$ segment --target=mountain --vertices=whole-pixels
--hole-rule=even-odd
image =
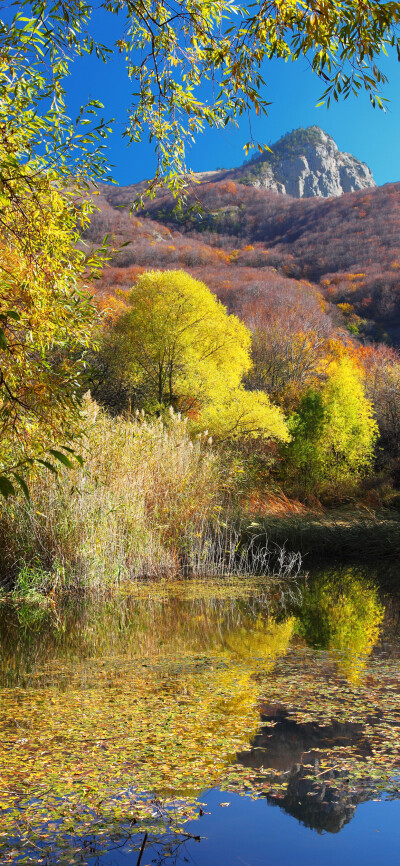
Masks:
[[[312,721],[301,723],[295,721],[283,705],[264,704],[261,717],[264,724],[252,742],[250,750],[239,753],[236,759],[238,763],[255,771],[272,769],[281,775],[282,787],[277,793],[265,793],[271,805],[277,805],[305,825],[321,833],[338,833],[354,816],[357,805],[377,796],[371,779],[353,779],[349,787],[347,772],[339,770],[331,750],[335,748],[351,748],[358,757],[365,761],[371,756],[371,749],[361,724],[332,720],[325,725]],[[325,763],[325,769],[319,773],[321,757]]]
[[[350,154],[341,152],[332,137],[315,125],[306,129],[297,129],[287,134],[271,147],[271,151],[258,156],[240,168],[227,172],[226,176],[243,183],[259,188],[268,189],[297,198],[324,197],[339,196],[345,193],[376,186],[372,174],[368,166]]]
[[[231,311],[243,317],[251,327],[261,313],[271,315],[306,317],[326,333],[331,328],[367,339],[386,340],[400,346],[400,183],[374,186],[337,196],[297,198],[262,187],[258,188],[234,179],[233,172],[219,171],[198,176],[198,182],[190,188],[178,211],[172,195],[163,188],[134,216],[129,213],[130,207],[145,183],[123,187],[102,185],[97,202],[100,208],[85,236],[95,244],[100,243],[106,234],[115,239],[116,246],[126,244],[115,256],[96,287],[96,292],[105,295],[129,288],[143,270],[182,268],[207,284]]]

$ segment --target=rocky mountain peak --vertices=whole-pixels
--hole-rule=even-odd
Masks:
[[[344,193],[375,186],[372,173],[368,166],[350,154],[340,151],[332,137],[315,125],[304,129],[297,129],[285,135],[271,147],[271,151],[254,158],[240,168],[229,172],[230,176],[240,182],[260,189],[265,188],[297,198],[340,196]]]

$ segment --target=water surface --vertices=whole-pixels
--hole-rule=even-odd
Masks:
[[[380,589],[379,573],[346,569],[316,572],[302,589],[302,599],[293,584],[283,588],[264,581],[247,581],[142,585],[110,598],[76,599],[62,605],[0,604],[0,809],[0,862],[137,864],[144,839],[141,863],[189,862],[213,866],[334,862],[376,864],[399,855],[400,704],[399,697],[399,607],[397,590]]]

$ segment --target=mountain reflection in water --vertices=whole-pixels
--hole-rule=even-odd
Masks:
[[[109,863],[107,850],[122,849],[135,865],[146,832],[146,856],[141,865],[168,859],[188,828],[196,836],[218,816],[186,824],[200,814],[203,792],[221,789],[227,802],[239,792],[275,804],[310,828],[335,834],[353,817],[358,804],[386,792],[396,798],[400,771],[400,733],[398,601],[395,594],[382,596],[372,576],[353,569],[317,573],[304,590],[302,601],[292,585],[286,594],[274,583],[239,581],[220,583],[141,584],[118,596],[75,599],[60,606],[0,603],[0,763],[0,862],[58,863]],[[221,850],[223,839],[217,833],[219,853],[210,853],[209,864],[225,863]],[[237,798],[235,809],[240,811],[247,799]]]
[[[267,795],[270,802],[275,803],[309,827],[317,830],[336,833],[353,817],[357,805],[375,795],[373,783],[363,782],[349,790],[347,783],[347,772],[333,767],[320,771],[320,761],[326,752],[335,747],[349,747],[360,757],[366,759],[372,755],[372,750],[361,723],[347,722],[333,722],[322,726],[314,722],[298,723],[290,719],[288,712],[282,706],[266,705],[262,708],[261,718],[264,723],[259,733],[254,739],[251,750],[237,755],[237,761],[247,768],[271,768],[281,772],[287,771],[287,786],[283,796]]]

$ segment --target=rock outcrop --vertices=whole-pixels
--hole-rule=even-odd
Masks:
[[[233,179],[260,189],[265,188],[297,198],[340,196],[345,193],[376,186],[371,171],[366,164],[347,153],[341,152],[332,137],[316,126],[305,129],[299,129],[287,134],[271,147],[271,153],[265,153],[239,168],[226,173]]]

